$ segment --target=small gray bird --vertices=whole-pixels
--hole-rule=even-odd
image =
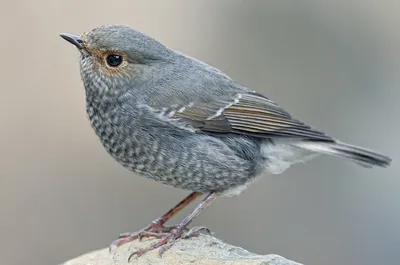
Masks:
[[[197,235],[208,228],[202,227],[187,228],[188,224],[218,196],[229,196],[238,194],[264,173],[279,174],[294,164],[308,160],[320,154],[325,154],[347,158],[365,167],[387,167],[391,162],[390,158],[372,151],[341,142],[293,118],[288,112],[266,97],[236,82],[219,70],[207,64],[168,48],[156,40],[129,27],[114,25],[101,26],[81,35],[61,34],[63,38],[77,47],[80,52],[80,70],[86,93],[86,108],[91,125],[108,153],[124,167],[143,176],[161,183],[192,191],[190,195],[169,211],[138,232],[131,234],[122,234],[112,245],[117,246],[139,238],[153,236],[161,239],[149,247],[132,253],[132,257],[160,247],[160,255],[178,239]],[[205,198],[178,226],[168,227],[164,226],[168,219],[202,194],[206,194]]]

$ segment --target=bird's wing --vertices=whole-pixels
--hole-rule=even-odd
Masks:
[[[162,113],[173,120],[178,120],[189,124],[194,128],[205,132],[225,134],[230,133],[249,135],[264,138],[278,137],[326,141],[333,141],[332,138],[291,117],[291,115],[275,103],[262,95],[255,92],[247,91],[243,91],[223,100],[209,100],[198,103],[179,104],[164,110]]]

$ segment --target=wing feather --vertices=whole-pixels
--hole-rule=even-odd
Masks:
[[[180,119],[191,124],[193,127],[205,132],[214,133],[229,133],[246,134],[261,138],[275,137],[294,138],[301,139],[325,141],[333,142],[333,139],[325,134],[295,119],[286,111],[274,102],[260,94],[249,91],[244,91],[220,100],[207,100],[202,102],[188,103],[175,110],[172,119]]]

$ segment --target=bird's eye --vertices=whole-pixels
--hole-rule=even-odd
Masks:
[[[123,59],[124,58],[120,55],[115,54],[111,54],[107,56],[106,59],[107,64],[111,67],[117,67],[122,63]]]

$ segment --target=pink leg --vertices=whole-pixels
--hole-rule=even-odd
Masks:
[[[146,248],[141,249],[131,254],[128,260],[129,262],[136,254],[138,257],[149,251],[159,248],[159,252],[160,256],[173,245],[176,241],[180,239],[198,235],[202,231],[210,232],[207,228],[203,227],[195,227],[188,231],[187,226],[208,206],[216,199],[217,195],[214,193],[209,193],[205,199],[183,220],[180,224],[173,228],[168,232],[164,233],[161,237],[159,241],[153,244]]]
[[[174,227],[165,227],[164,224],[173,216],[193,201],[202,194],[199,192],[193,192],[162,216],[154,220],[151,224],[137,232],[133,233],[125,233],[120,235],[118,239],[111,244],[110,249],[114,247],[118,247],[129,242],[145,237],[149,237],[153,236],[156,237],[160,237],[166,233],[171,231]]]

